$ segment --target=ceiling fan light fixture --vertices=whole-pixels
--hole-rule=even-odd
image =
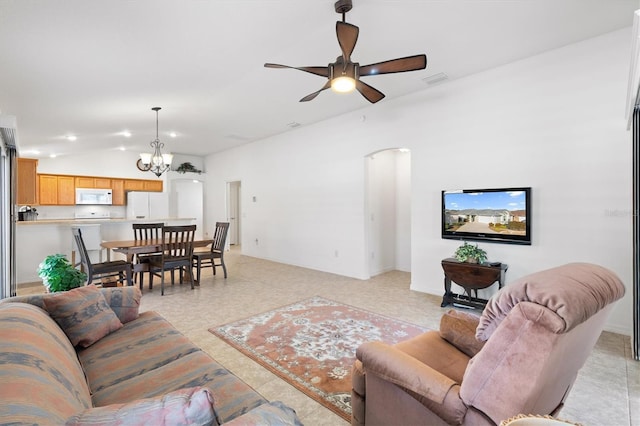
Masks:
[[[341,93],[347,93],[352,91],[355,89],[356,83],[354,79],[350,77],[346,76],[341,76],[333,79],[331,83],[331,88],[334,92]]]

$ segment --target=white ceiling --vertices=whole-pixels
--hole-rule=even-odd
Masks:
[[[371,106],[358,92],[340,96],[327,89],[311,102],[299,103],[298,99],[321,88],[325,78],[294,70],[263,68],[265,61],[297,66],[323,66],[334,61],[340,52],[335,33],[335,21],[342,19],[334,10],[333,0],[0,0],[0,112],[18,117],[18,134],[22,157],[42,157],[111,148],[149,151],[149,143],[155,136],[155,114],[150,107],[162,106],[159,117],[160,137],[169,152],[202,156],[290,130],[289,123],[308,125],[336,115]],[[640,0],[353,0],[354,7],[345,20],[361,28],[352,59],[362,65],[426,52],[428,62],[426,70],[362,78],[387,96],[381,101],[430,88],[422,79],[444,72],[452,80],[631,25],[634,11],[640,7]],[[72,134],[78,137],[73,143],[65,139]],[[121,135],[125,130],[133,133],[129,139]],[[167,135],[176,131],[176,139]]]

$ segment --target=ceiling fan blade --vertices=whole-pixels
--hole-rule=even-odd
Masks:
[[[359,75],[364,76],[394,73],[412,71],[426,69],[427,59],[425,54],[406,57],[390,60],[368,65],[359,67]]]
[[[350,61],[350,57],[355,47],[358,37],[359,32],[359,28],[356,26],[345,22],[337,21],[336,24],[336,30],[338,41],[342,51],[344,62],[347,63]]]
[[[319,90],[308,95],[299,100],[301,101],[299,102],[305,102],[313,100],[319,93],[331,87],[330,81],[327,81],[323,87]]]
[[[356,80],[356,88],[369,102],[374,103],[378,102],[386,96],[383,93],[363,82],[359,80]]]
[[[269,63],[265,63],[264,66],[268,68],[283,68],[294,69],[310,73],[316,75],[325,77],[329,78],[329,68],[325,66],[326,67],[318,67],[314,66],[304,67],[295,67],[284,65]]]

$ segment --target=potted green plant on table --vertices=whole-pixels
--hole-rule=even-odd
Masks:
[[[73,267],[64,254],[55,254],[49,255],[38,265],[38,275],[42,280],[48,292],[60,292],[83,286],[87,279],[87,274]]]
[[[462,246],[461,246],[456,249],[455,256],[456,259],[461,262],[476,263],[484,263],[487,259],[487,255],[486,251],[478,247],[478,245],[473,245],[469,244],[465,241]]]

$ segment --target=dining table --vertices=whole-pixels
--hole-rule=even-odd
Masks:
[[[138,254],[145,254],[160,252],[163,244],[161,239],[148,239],[144,240],[127,240],[105,241],[101,242],[101,247],[106,249],[107,255],[107,261],[111,260],[112,252],[123,253],[126,257],[126,261],[132,264],[134,274],[138,272],[144,272],[147,265],[133,263],[134,256]],[[193,247],[198,248],[205,247],[213,243],[213,239],[197,239],[193,241]]]
[[[127,262],[132,262],[135,255],[138,254],[145,254],[159,252],[162,246],[162,239],[147,239],[145,240],[130,240],[104,241],[101,243],[101,247],[107,249],[107,261],[111,261],[111,253],[116,252],[124,254],[127,258]],[[198,239],[193,241],[193,247],[196,248],[205,247],[213,243],[213,239]]]

